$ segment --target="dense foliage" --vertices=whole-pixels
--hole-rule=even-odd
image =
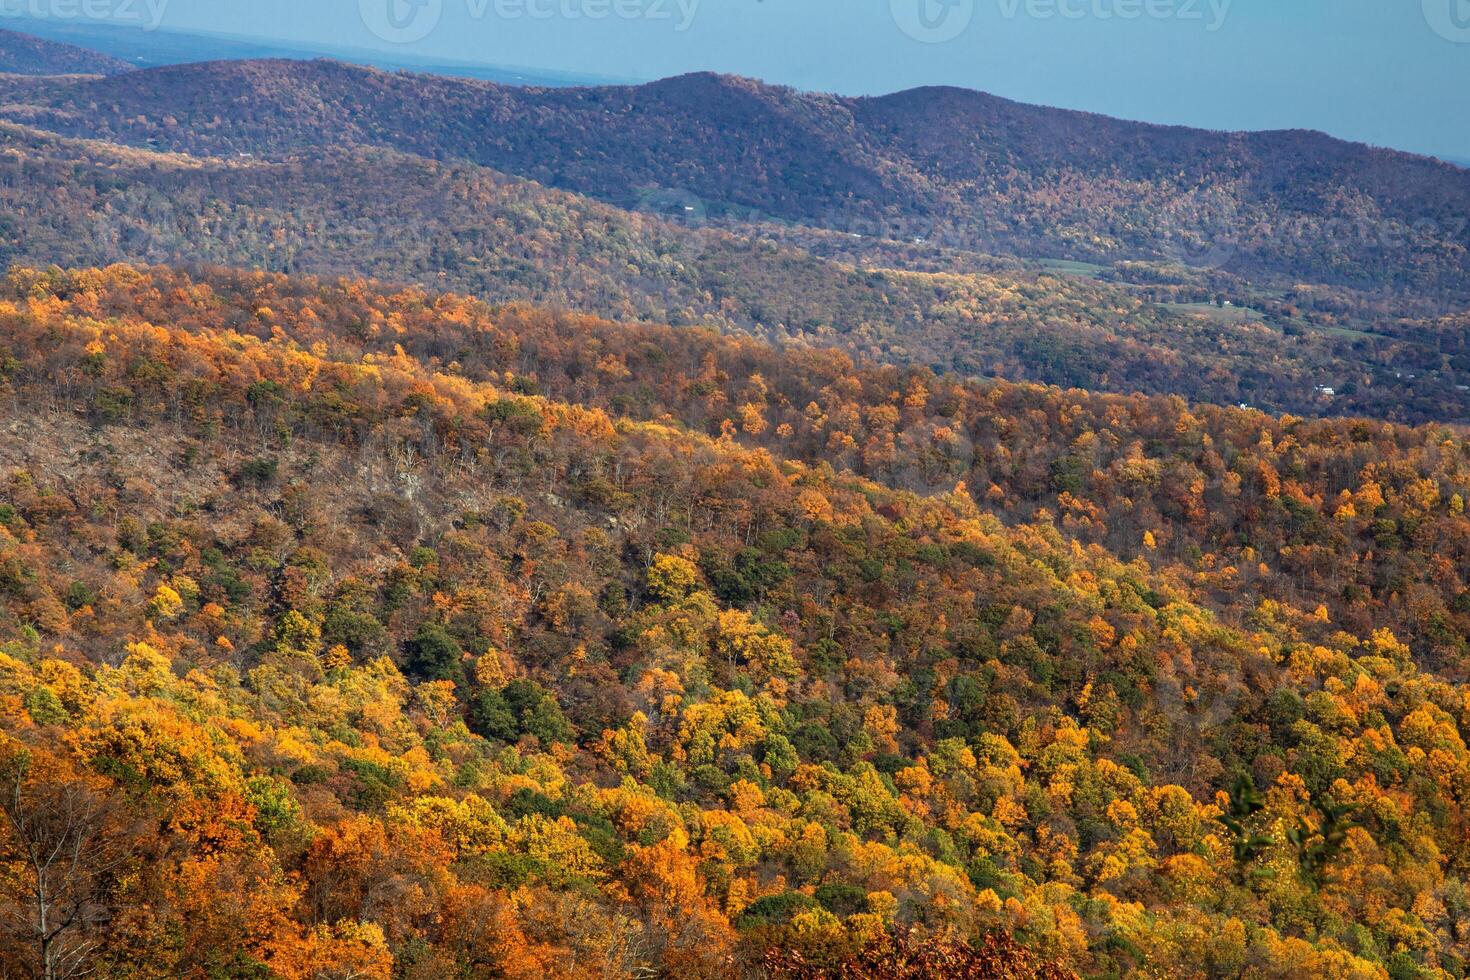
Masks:
[[[45,40],[29,34],[0,29],[0,73],[30,76],[78,75],[111,75],[131,70],[131,66],[123,61],[101,53],[72,45]]]
[[[6,962],[95,970],[105,976],[930,976],[1463,976],[1470,949],[1470,759],[1463,640],[1467,442],[1448,428],[1295,419],[1153,399],[952,381],[819,350],[774,353],[755,342],[341,282],[124,268],[12,273],[0,302],[0,812]],[[29,859],[41,849],[82,855],[62,865]]]
[[[1085,275],[890,238],[902,227],[875,226],[860,238],[799,227],[681,219],[684,197],[649,199],[649,211],[678,211],[672,223],[652,213],[631,213],[462,162],[441,163],[383,150],[331,150],[289,160],[201,158],[139,150],[3,125],[8,152],[0,156],[0,260],[37,263],[214,262],[286,272],[374,275],[386,281],[458,289],[488,300],[566,307],[621,319],[704,325],[777,343],[796,341],[843,347],[862,356],[976,375],[1128,393],[1135,391],[1305,414],[1351,413],[1407,422],[1470,420],[1470,341],[1465,332],[1425,318],[1436,305],[1420,297],[1370,295],[1301,284],[1270,290],[1225,274],[1129,261]]]
[[[1194,265],[1220,265],[1288,286],[1298,281],[1365,287],[1463,302],[1470,297],[1470,171],[1437,161],[1298,132],[1228,134],[1142,124],[1020,104],[964,90],[924,88],[880,98],[853,99],[795,91],[704,73],[633,87],[544,89],[378,71],[334,62],[215,62],[133,72],[100,81],[58,81],[1,113],[57,132],[198,155],[302,155],[345,146],[372,146],[439,160],[465,160],[627,206],[660,189],[696,195],[713,214],[758,215],[852,232],[887,223],[905,240],[921,237],[977,250],[1103,261],[1173,257]]]
[[[1144,557],[1245,622],[1260,598],[1325,605],[1334,618],[1363,633],[1375,624],[1391,626],[1440,669],[1470,676],[1470,600],[1464,569],[1470,560],[1470,523],[1462,506],[1470,491],[1470,459],[1456,430],[1436,425],[1410,429],[1355,420],[1274,418],[1255,411],[996,383],[969,383],[923,371],[861,364],[832,350],[769,347],[700,330],[617,323],[518,306],[497,309],[457,295],[385,290],[356,280],[332,283],[219,270],[201,278],[162,268],[141,275],[126,269],[107,274],[16,270],[0,294],[29,302],[43,296],[90,317],[172,324],[198,333],[223,328],[266,340],[280,336],[347,362],[402,353],[469,380],[739,441],[782,458],[849,469],[886,485],[932,495],[966,485],[977,504],[1013,523],[1054,519],[1070,537],[1127,558]],[[132,400],[113,414],[131,418]]]

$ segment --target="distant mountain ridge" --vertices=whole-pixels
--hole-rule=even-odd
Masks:
[[[16,30],[53,42],[75,46],[117,58],[136,69],[221,60],[280,59],[305,60],[326,57],[391,71],[402,70],[483,79],[518,85],[587,85],[620,83],[628,79],[524,66],[462,62],[415,56],[402,50],[374,50],[343,44],[315,44],[200,31],[76,19],[20,17],[14,20]]]
[[[645,212],[631,212],[465,162],[443,163],[380,148],[329,149],[295,159],[195,157],[70,138],[0,122],[0,262],[72,265],[123,262],[214,263],[274,271],[373,276],[386,282],[463,290],[489,302],[528,302],[629,320],[706,326],[787,344],[835,344],[877,360],[1098,390],[1176,393],[1195,400],[1308,414],[1330,411],[1407,421],[1470,421],[1470,336],[1449,321],[1414,319],[1408,302],[1354,308],[1311,287],[1259,292],[1239,280],[1165,267],[1076,268],[950,252],[912,243],[769,224],[701,228]]]
[[[1461,298],[1470,295],[1470,172],[1430,158],[1349,143],[1311,132],[1223,133],[1129,122],[1079,112],[1035,107],[960,88],[925,88],[872,99],[813,94],[728,76],[695,73],[644,85],[553,89],[505,86],[483,81],[385,72],[331,61],[243,61],[174,66],[105,79],[53,83],[9,116],[53,131],[194,154],[288,156],[348,145],[378,146],[435,159],[462,159],[625,206],[635,205],[652,189],[673,189],[698,199],[711,214],[790,221],[846,230],[883,228],[901,237],[936,238],[977,250],[1111,262],[1131,258],[1173,258],[1190,265],[1223,266],[1244,274]]]
[[[55,42],[15,31],[0,29],[0,73],[43,76],[80,74],[95,75],[113,75],[132,70],[132,66],[121,60],[86,48]]]

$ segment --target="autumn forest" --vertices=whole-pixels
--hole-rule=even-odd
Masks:
[[[0,412],[0,977],[345,980],[544,978],[1463,978],[1470,970],[1470,237],[1470,171],[1345,143],[1308,174],[1286,162],[1318,139],[1128,130],[1129,124],[950,93],[877,100],[840,100],[705,76],[622,89],[526,90],[316,62],[231,64],[136,71],[69,48],[0,43]],[[1323,231],[1342,205],[1433,231],[1392,254]],[[736,170],[675,134],[699,111],[714,134],[725,112],[762,132]],[[1191,208],[1187,238],[1235,221],[1231,257],[1201,262],[1164,220]],[[680,191],[650,193],[660,162],[632,143],[682,159]],[[967,239],[873,232],[924,214]],[[390,131],[390,104],[413,87],[421,123]],[[1094,159],[1138,139],[1154,147],[1119,171]],[[764,168],[783,140],[795,161],[783,184]],[[965,168],[936,159],[944,140],[964,144]]]

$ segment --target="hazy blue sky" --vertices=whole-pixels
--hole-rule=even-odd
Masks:
[[[971,87],[1026,101],[1091,110],[1131,118],[1231,129],[1314,127],[1341,137],[1470,159],[1470,0],[0,0],[0,8],[25,4],[162,3],[162,26],[387,50],[407,56],[447,58],[641,79],[705,69],[737,73],[811,89],[870,95],[934,82]]]

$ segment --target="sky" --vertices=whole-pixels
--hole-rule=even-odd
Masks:
[[[931,84],[961,85],[1028,102],[1094,111],[1126,118],[1230,130],[1310,128],[1348,139],[1470,161],[1470,0],[0,0],[0,17],[18,12],[55,18],[103,12],[118,22],[144,22],[175,31],[209,31],[291,43],[377,50],[394,57],[508,65],[628,80],[646,80],[700,69],[734,73],[806,89],[863,96]]]

